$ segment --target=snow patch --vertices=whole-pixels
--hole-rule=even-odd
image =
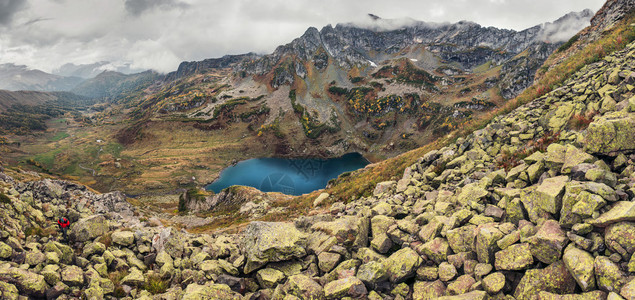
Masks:
[[[372,61],[368,60],[368,61],[372,67],[377,67],[377,65]]]
[[[410,60],[413,62],[418,62],[418,59],[415,59],[411,58]]]

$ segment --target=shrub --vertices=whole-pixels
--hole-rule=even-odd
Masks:
[[[108,248],[111,246],[112,242],[112,238],[110,233],[105,233],[105,234],[101,236],[97,241],[103,244]]]
[[[11,202],[10,198],[6,195],[4,193],[0,192],[0,203],[9,204]]]
[[[572,116],[567,124],[567,129],[572,130],[576,130],[578,131],[586,129],[593,120],[594,116],[595,115],[590,115],[588,116],[576,114]]]
[[[161,294],[165,292],[168,288],[170,283],[166,280],[162,279],[159,275],[155,274],[152,274],[147,276],[146,281],[143,288],[149,292],[154,295],[157,294]]]
[[[565,43],[558,48],[557,52],[562,52],[570,48],[574,43],[578,41],[579,37],[579,35],[577,34],[572,37]]]

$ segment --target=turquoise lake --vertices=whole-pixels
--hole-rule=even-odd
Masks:
[[[245,160],[223,170],[218,179],[205,188],[217,193],[226,188],[235,185],[250,186],[265,192],[279,192],[290,195],[300,195],[324,188],[330,180],[337,177],[343,173],[356,170],[364,167],[370,163],[360,153],[351,153],[338,158],[326,159],[293,159],[271,158],[260,158]]]

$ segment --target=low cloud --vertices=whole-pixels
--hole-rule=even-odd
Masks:
[[[185,3],[172,0],[125,0],[125,7],[128,12],[134,16],[138,16],[142,14],[147,11],[157,8],[167,9],[176,8],[186,8],[189,6]]]
[[[8,25],[12,20],[15,13],[23,9],[27,6],[27,0],[0,0],[0,25]]]

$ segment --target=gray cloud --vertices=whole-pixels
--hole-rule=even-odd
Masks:
[[[27,3],[27,0],[0,0],[0,25],[8,25],[12,20],[15,13],[25,8]]]
[[[396,26],[417,20],[428,22],[453,22],[468,20],[487,26],[520,30],[546,22],[551,22],[571,11],[580,11],[586,8],[598,11],[604,0],[427,0],[253,0],[129,0],[108,1],[98,0],[32,0],[25,6],[24,1],[0,0],[0,21],[12,26],[0,26],[0,63],[14,63],[44,70],[49,72],[67,63],[90,64],[101,61],[109,61],[114,66],[128,65],[134,69],[152,69],[162,72],[174,71],[180,62],[249,52],[270,53],[279,45],[287,43],[304,33],[309,26],[320,28],[328,24],[347,23],[363,24],[368,18],[367,13],[373,13],[385,19],[394,19],[386,25]],[[9,3],[13,9],[5,9]]]
[[[185,3],[172,0],[125,0],[125,7],[128,12],[134,16],[138,16],[147,11],[156,8],[170,9],[171,8],[185,8],[189,6]]]

